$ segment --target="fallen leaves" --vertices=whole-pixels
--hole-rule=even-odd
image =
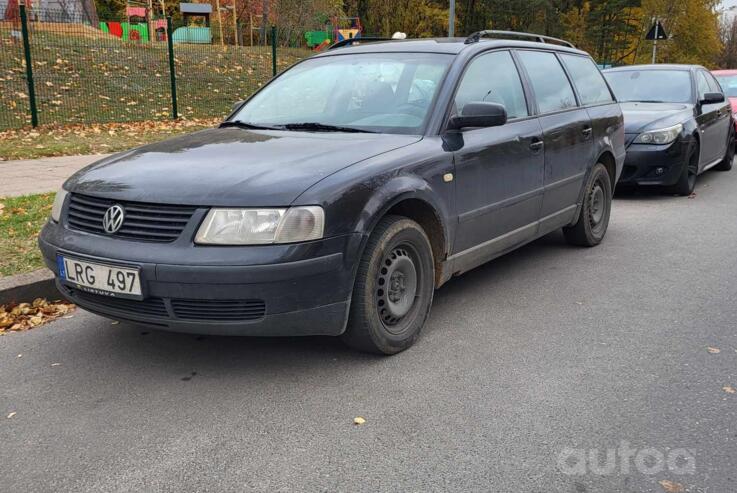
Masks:
[[[6,417],[8,419],[10,419],[14,417],[17,413],[18,412],[12,411],[14,412],[10,412]]]
[[[718,348],[714,347],[707,347],[707,351],[712,354],[717,354],[721,352],[722,351]]]
[[[0,306],[0,334],[10,331],[23,331],[46,323],[67,314],[75,308],[75,305],[62,301],[58,301],[50,302],[42,298],[38,298],[31,303],[23,303],[11,305],[4,305]]]
[[[362,417],[360,416],[358,416],[354,418],[353,423],[356,425],[361,425],[365,424],[366,420]]]
[[[726,385],[722,387],[722,389],[723,391],[730,394],[735,394],[737,391],[736,389],[729,385]]]
[[[658,482],[663,489],[665,491],[669,493],[684,493],[685,489],[682,484],[668,480],[662,480]]]

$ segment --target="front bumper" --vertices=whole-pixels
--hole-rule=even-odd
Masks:
[[[689,153],[692,144],[690,140],[679,138],[671,144],[660,145],[631,144],[627,147],[625,161],[622,174],[618,182],[621,185],[648,185],[669,186],[676,183],[683,169],[687,165]]]
[[[357,257],[363,237],[358,233],[298,244],[237,247],[197,246],[183,240],[165,244],[130,241],[71,230],[50,221],[41,232],[39,243],[46,265],[55,273],[60,291],[69,300],[90,311],[112,318],[126,320],[175,331],[204,334],[266,336],[317,335],[340,335],[345,329]],[[57,256],[61,253],[87,260],[140,267],[144,299],[140,301],[115,298],[88,293],[71,284],[62,283],[58,278]]]

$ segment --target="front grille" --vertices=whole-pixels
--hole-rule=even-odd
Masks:
[[[235,322],[256,320],[264,317],[266,310],[265,301],[256,299],[248,300],[207,300],[177,299],[170,299],[171,307],[177,319],[187,321]],[[133,318],[141,315],[172,320],[167,308],[166,299],[157,297],[150,297],[143,300],[137,300],[94,294],[64,285],[65,290],[82,305],[88,305],[92,310],[96,309],[106,313],[106,309],[114,310],[122,315],[128,314]]]
[[[123,312],[142,315],[146,315],[164,318],[168,318],[168,313],[163,299],[154,297],[139,300],[120,298],[102,295],[98,295],[75,289],[70,289],[70,294],[81,301],[104,308],[106,307]]]
[[[146,203],[118,201],[72,193],[67,211],[67,219],[69,227],[73,229],[97,234],[108,235],[103,228],[103,217],[108,208],[116,204],[121,205],[125,211],[125,217],[120,230],[110,236],[136,240],[160,242],[170,242],[178,238],[197,208],[190,206],[166,205]]]
[[[238,321],[245,321],[258,319],[264,317],[266,308],[264,300],[204,300],[172,299],[171,303],[173,311],[178,318],[186,320]]]

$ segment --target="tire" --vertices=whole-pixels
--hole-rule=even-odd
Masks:
[[[729,171],[732,169],[735,152],[735,131],[732,125],[728,136],[727,150],[725,155],[723,159],[714,169],[718,171]]]
[[[391,355],[407,349],[416,341],[428,317],[434,292],[434,262],[430,242],[425,232],[416,222],[401,216],[387,216],[380,221],[370,236],[359,264],[353,292],[347,328],[341,338],[349,346],[360,351]]]
[[[580,209],[578,218],[574,225],[562,228],[567,242],[573,245],[591,247],[598,245],[603,239],[606,233],[610,217],[612,201],[612,188],[610,175],[603,164],[597,163],[592,170],[585,185],[583,203]]]
[[[687,161],[683,168],[676,184],[670,188],[670,192],[683,196],[688,196],[692,194],[695,188],[696,180],[698,173],[699,147],[696,144],[691,151]]]

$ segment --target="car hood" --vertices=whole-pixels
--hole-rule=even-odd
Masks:
[[[675,103],[649,103],[627,102],[620,104],[623,113],[625,126],[625,133],[632,134],[640,133],[646,130],[651,130],[662,128],[681,123],[693,116],[693,105],[689,104]]]
[[[420,141],[420,136],[360,133],[295,132],[288,131],[248,130],[237,128],[214,128],[171,139],[108,157],[85,168],[74,175],[65,183],[64,188],[69,191],[121,200],[208,206],[283,206],[291,204],[307,188],[329,175],[360,161]]]

